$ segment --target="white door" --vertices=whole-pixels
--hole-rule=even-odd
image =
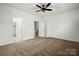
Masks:
[[[39,21],[39,36],[41,37],[45,37],[45,22],[41,21],[40,23]]]
[[[17,17],[13,17],[13,34],[15,42],[18,42],[22,41],[23,37],[23,35],[22,32],[23,34],[23,30],[22,26],[23,28],[22,23],[22,19]]]

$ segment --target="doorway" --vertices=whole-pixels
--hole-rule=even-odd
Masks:
[[[38,21],[34,21],[34,37],[37,38],[39,37],[39,22]]]

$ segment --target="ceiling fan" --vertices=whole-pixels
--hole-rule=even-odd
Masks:
[[[43,4],[42,6],[38,5],[35,5],[39,8],[41,9],[36,11],[37,12],[42,11],[43,12],[48,11],[52,11],[52,9],[48,9],[48,5],[49,6],[52,4],[50,3],[49,3],[46,5]]]

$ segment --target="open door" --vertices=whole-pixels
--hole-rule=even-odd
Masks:
[[[22,41],[23,37],[23,35],[22,32],[23,34],[23,30],[22,26],[23,28],[22,23],[22,19],[21,18],[13,17],[13,35],[15,42],[18,42]]]
[[[38,21],[34,21],[34,33],[35,31],[34,36],[35,38],[39,37],[39,22]]]
[[[39,23],[39,36],[41,37],[45,37],[46,36],[45,33],[46,35],[45,30],[45,22],[41,21]]]

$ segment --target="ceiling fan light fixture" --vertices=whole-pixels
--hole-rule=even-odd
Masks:
[[[47,11],[43,12],[40,13],[43,15],[47,15]]]

